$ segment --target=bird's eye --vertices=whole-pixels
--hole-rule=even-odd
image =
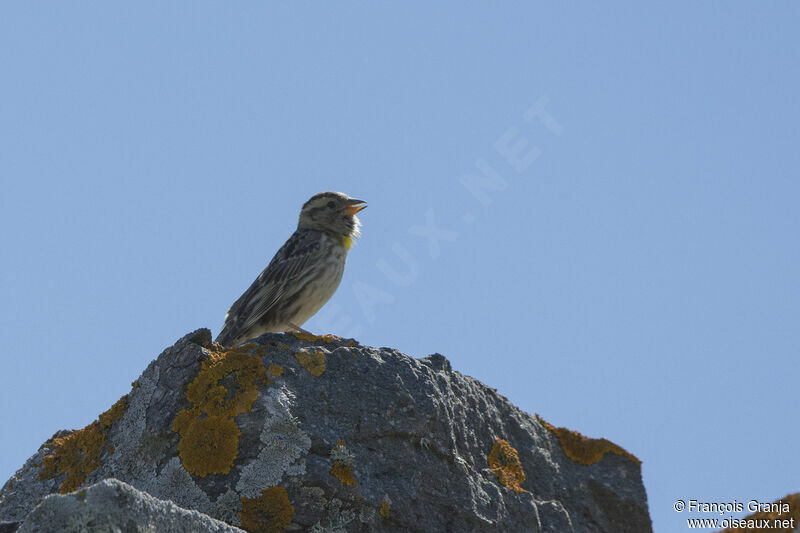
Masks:
[[[331,209],[335,208],[335,204],[336,205],[334,201],[330,201],[327,203],[327,207]]]

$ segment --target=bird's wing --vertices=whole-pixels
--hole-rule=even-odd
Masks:
[[[312,230],[297,230],[276,254],[268,265],[243,295],[232,306],[226,317],[226,323],[220,336],[233,339],[253,326],[280,300],[288,283],[298,276],[306,267],[317,260],[321,252],[320,234]]]

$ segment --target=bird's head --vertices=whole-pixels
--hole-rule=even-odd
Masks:
[[[359,237],[360,221],[355,214],[367,207],[364,201],[351,198],[341,192],[322,192],[311,197],[303,206],[299,218],[298,229],[313,229],[326,232],[339,234],[345,237]]]

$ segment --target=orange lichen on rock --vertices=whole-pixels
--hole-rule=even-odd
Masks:
[[[228,474],[238,453],[238,443],[241,432],[233,417],[249,410],[257,398],[259,386],[270,384],[267,372],[260,357],[247,353],[243,347],[220,352],[211,351],[207,359],[202,362],[201,370],[187,388],[185,396],[193,405],[189,408],[181,410],[173,421],[172,428],[181,435],[178,450],[186,470],[201,477],[211,474]]]
[[[384,518],[389,518],[390,514],[390,502],[385,499],[381,502],[381,506],[379,510],[379,514]]]
[[[304,340],[308,342],[316,342],[321,340],[327,343],[331,343],[342,339],[343,338],[333,335],[329,334],[321,335],[316,335],[308,333],[300,332],[292,332],[293,335],[300,340]]]
[[[190,472],[201,477],[214,473],[228,473],[233,465],[235,459],[238,454],[238,442],[241,432],[232,417],[209,416],[204,418],[197,419],[188,424],[183,433],[178,448],[184,467]]]
[[[264,490],[258,498],[241,498],[242,510],[239,514],[242,522],[242,527],[251,533],[265,533],[282,532],[291,522],[294,511],[294,507],[290,503],[285,487],[274,486]]]
[[[282,366],[278,365],[271,364],[270,366],[269,364],[268,370],[269,374],[274,377],[278,377],[282,375],[284,370]]]
[[[497,476],[501,484],[513,491],[519,493],[525,492],[521,485],[526,478],[522,466],[517,450],[506,441],[501,439],[496,439],[495,443],[490,451],[488,458],[488,462],[491,469]]]
[[[211,352],[208,358],[203,361],[201,370],[195,379],[188,387],[185,395],[192,404],[210,416],[234,416],[248,411],[257,398],[259,385],[268,385],[269,381],[262,360],[256,356],[238,349],[222,352]],[[232,382],[225,378],[235,378],[236,388]]]
[[[348,450],[344,441],[338,439],[336,447],[331,448],[330,455],[333,460],[333,465],[330,472],[333,475],[342,483],[349,486],[353,486],[357,485],[352,466],[354,458],[353,454]]]
[[[330,471],[330,473],[336,477],[342,483],[349,486],[357,485],[357,482],[354,476],[354,472],[352,467],[336,460]]]
[[[309,373],[315,377],[319,377],[326,371],[325,358],[325,353],[320,350],[313,350],[311,351],[302,351],[294,354],[298,361]]]
[[[66,472],[66,477],[59,488],[59,492],[63,494],[77,489],[85,480],[87,476],[101,465],[100,458],[107,443],[107,435],[114,422],[120,418],[128,407],[127,396],[123,396],[110,409],[99,416],[97,421],[93,422],[81,430],[75,431],[64,437],[52,439],[49,444],[54,449],[53,453],[44,457],[42,468],[37,479],[43,480],[52,479]]]
[[[619,446],[603,438],[599,439],[593,439],[585,436],[576,431],[561,427],[557,428],[545,421],[537,413],[536,418],[545,428],[556,436],[566,456],[576,463],[588,466],[597,462],[607,453],[613,453],[627,458],[637,464],[642,465],[640,460]]]
[[[769,530],[784,533],[791,533],[795,531],[800,521],[800,492],[786,496],[770,504],[766,505],[764,510],[757,511],[741,520],[747,527],[726,528],[718,533],[757,533]],[[753,527],[748,527],[751,523]]]
[[[118,400],[110,409],[98,416],[98,421],[102,430],[106,431],[109,430],[115,421],[120,419],[127,409],[128,407],[128,403],[127,394]]]

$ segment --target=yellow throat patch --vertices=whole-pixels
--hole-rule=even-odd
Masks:
[[[349,236],[344,236],[342,239],[342,243],[345,248],[349,251],[353,243],[353,237]]]

